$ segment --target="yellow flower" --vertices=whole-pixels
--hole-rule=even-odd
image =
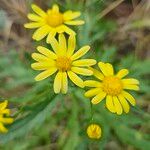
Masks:
[[[36,79],[34,80],[38,81],[42,80],[50,76],[56,72],[58,72],[57,73],[54,80],[54,92],[57,93],[67,93],[68,87],[68,76],[72,82],[78,86],[82,88],[84,87],[84,83],[82,79],[81,78],[77,76],[77,74],[87,76],[93,75],[93,71],[92,71],[86,68],[95,64],[96,64],[96,60],[92,59],[85,59],[77,60],[88,52],[90,48],[89,46],[85,46],[81,48],[76,52],[74,53],[76,42],[75,36],[73,35],[70,36],[67,43],[65,36],[63,34],[59,34],[58,41],[54,38],[52,38],[51,43],[52,49],[53,47],[54,52],[44,47],[40,46],[37,47],[37,50],[42,54],[36,53],[32,53],[32,58],[38,62],[32,64],[31,67],[36,70],[45,70],[34,78]]]
[[[139,81],[133,78],[121,79],[123,78],[130,72],[126,69],[123,69],[119,71],[115,76],[114,74],[114,70],[112,65],[108,63],[99,62],[98,65],[101,71],[101,72],[95,69],[91,68],[95,77],[101,81],[99,82],[100,81],[91,80],[85,81],[85,86],[92,87],[94,87],[93,88],[86,92],[85,95],[87,97],[93,97],[91,101],[93,104],[97,104],[103,100],[106,96],[106,105],[107,109],[113,113],[117,113],[118,115],[122,114],[123,110],[126,113],[128,113],[130,108],[128,102],[132,104],[133,106],[136,104],[135,100],[132,95],[125,91],[125,89],[130,90],[139,90]]]
[[[51,38],[55,36],[57,32],[58,33],[62,33],[65,32],[70,35],[75,33],[73,30],[66,26],[69,25],[80,25],[84,24],[84,21],[82,20],[73,20],[76,18],[80,16],[82,14],[78,11],[72,12],[74,11],[69,10],[63,13],[62,14],[59,10],[58,4],[57,6],[56,4],[52,6],[52,9],[48,9],[47,12],[45,12],[40,8],[34,4],[31,5],[31,6],[33,10],[36,14],[28,14],[28,18],[32,21],[31,23],[27,23],[24,25],[26,29],[27,28],[38,28],[34,33],[32,38],[38,41],[42,39],[47,35],[47,43],[50,43]]]
[[[7,117],[6,116],[10,115],[10,110],[6,108],[8,104],[8,102],[6,99],[4,102],[0,103],[0,132],[5,133],[8,131],[4,126],[4,124],[10,124],[15,120],[13,118]]]
[[[101,136],[101,127],[99,125],[95,124],[90,124],[87,129],[87,133],[89,138],[95,139],[99,139]]]

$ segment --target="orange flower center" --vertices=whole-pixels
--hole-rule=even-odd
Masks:
[[[58,57],[56,61],[56,67],[61,71],[67,71],[71,69],[71,63],[72,63],[70,58],[63,56],[65,57]]]
[[[62,14],[58,12],[48,11],[47,15],[48,13],[46,20],[49,26],[50,25],[52,27],[56,27],[62,24],[63,24],[63,15]]]
[[[120,94],[123,88],[123,86],[121,80],[119,78],[112,76],[108,76],[110,77],[105,77],[102,83],[102,85],[103,91],[110,95],[114,96]]]

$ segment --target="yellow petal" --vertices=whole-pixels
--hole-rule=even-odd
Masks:
[[[57,55],[56,54],[45,47],[41,46],[38,46],[37,49],[40,53],[46,56],[51,59],[56,59],[57,57]]]
[[[50,31],[52,29],[47,25],[45,25],[41,27],[35,31],[32,37],[33,39],[39,41],[45,37]]]
[[[6,99],[5,101],[0,103],[0,110],[4,110],[7,106],[8,105],[8,101]]]
[[[128,113],[130,109],[128,102],[126,100],[123,95],[120,94],[118,97],[119,100],[125,113]]]
[[[54,80],[54,92],[56,93],[60,93],[60,92],[62,85],[62,72],[58,72]]]
[[[47,43],[51,43],[51,39],[55,37],[56,33],[57,32],[53,29],[52,28],[48,35],[46,41]]]
[[[67,74],[68,73],[64,72],[62,74],[62,85],[61,92],[64,94],[66,94],[68,90],[68,83]]]
[[[106,94],[106,93],[102,91],[91,100],[92,104],[98,104],[99,103],[105,98]]]
[[[110,76],[108,68],[107,69],[107,64],[103,63],[104,62],[99,62],[98,65],[100,69],[105,76]]]
[[[93,71],[93,74],[97,79],[102,80],[104,79],[104,75],[102,73],[95,69],[91,67],[89,69]]]
[[[135,106],[136,102],[133,96],[132,95],[125,91],[124,90],[121,94],[131,103],[131,105]]]
[[[73,55],[71,57],[72,60],[75,60],[83,56],[84,55],[89,51],[90,47],[91,46],[85,46],[81,48]]]
[[[84,96],[85,94],[85,97],[92,97],[100,93],[102,90],[101,88],[94,88],[92,89],[91,89],[86,92],[85,92]]]
[[[83,59],[79,60],[73,61],[72,65],[77,66],[91,66],[96,64],[96,60],[92,59]]]
[[[0,118],[0,122],[4,124],[9,124],[13,123],[14,119],[12,118]]]
[[[113,96],[113,101],[115,109],[117,114],[120,115],[122,114],[122,107],[117,97],[115,96]]]
[[[121,69],[117,74],[116,76],[119,78],[122,78],[126,76],[129,72],[127,69]]]
[[[106,63],[107,71],[109,75],[109,76],[113,76],[114,75],[114,71],[113,67],[110,63]]]
[[[4,109],[2,110],[0,109],[0,114],[6,114],[6,115],[10,115],[10,109]],[[1,107],[0,107],[1,108]]]
[[[36,82],[37,81],[40,81],[50,76],[56,72],[57,70],[57,68],[50,68],[52,69],[47,69],[49,70],[44,71],[35,77]]]
[[[73,21],[65,21],[64,23],[68,25],[83,25],[85,22],[82,20],[75,20]]]
[[[8,131],[1,122],[0,125],[0,132],[5,133],[9,132]]]
[[[38,14],[39,16],[44,17],[46,16],[46,14],[41,8],[34,4],[31,5],[31,6],[34,12]]]
[[[124,84],[123,85],[123,89],[126,89],[138,91],[139,89],[140,88],[136,85]]]
[[[50,43],[55,53],[57,54],[59,50],[59,45],[57,40],[55,39],[57,38],[51,38],[50,42],[51,41]]]
[[[44,62],[42,62],[38,63],[40,62],[31,64],[31,68],[35,70],[45,70],[49,69],[56,66],[55,65],[56,63],[54,61],[51,61],[47,62],[42,63]]]
[[[38,28],[46,24],[42,22],[30,22],[32,23],[28,23],[24,24],[24,27],[27,28],[32,28],[30,29],[34,28]]]
[[[81,14],[79,11],[73,12],[69,10],[70,11],[66,11],[63,15],[64,21],[66,21],[74,19],[80,16]]]
[[[68,57],[72,56],[72,55],[74,52],[76,44],[76,39],[75,35],[70,35],[68,41],[68,46],[67,55]]]
[[[67,72],[70,79],[73,83],[82,88],[84,88],[84,83],[82,79],[77,76],[74,72],[70,71]]]
[[[66,53],[67,48],[66,43],[66,39],[64,35],[65,34],[59,34],[59,54],[61,55],[65,55]]]
[[[101,83],[97,81],[91,80],[86,80],[84,83],[85,86],[92,87],[101,87]]]
[[[130,79],[124,79],[120,80],[124,83],[122,84],[139,84],[139,81],[133,78],[128,78]]]
[[[113,113],[117,112],[116,111],[113,101],[113,100],[112,96],[108,95],[107,94],[106,101],[106,106],[109,111]]]
[[[60,25],[56,27],[55,26],[54,30],[59,33],[64,33],[65,31],[64,25]]]
[[[72,67],[71,70],[76,73],[79,74],[86,76],[91,76],[93,73],[91,70],[83,68],[76,67]]]
[[[34,14],[28,14],[27,18],[28,16],[28,20],[29,18],[32,22],[33,21],[37,22],[42,20],[43,18]]]
[[[76,33],[70,28],[65,25],[62,25],[62,30],[68,34],[71,35],[75,35]]]
[[[35,60],[38,61],[49,61],[49,58],[41,54],[37,53],[32,53],[31,57]]]
[[[55,3],[52,7],[53,14],[54,13],[59,13],[59,6],[56,4]]]

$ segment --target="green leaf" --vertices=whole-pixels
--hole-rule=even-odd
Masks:
[[[118,125],[117,123],[115,129],[114,127],[115,131],[115,132],[119,138],[123,143],[128,145],[132,145],[137,148],[141,150],[146,150],[150,149],[150,144],[149,142],[141,132],[134,130],[136,129],[131,129],[126,126],[122,125]]]
[[[8,133],[5,135],[0,135],[0,141],[1,143],[5,143],[17,137],[19,137],[25,135],[31,131],[32,131],[33,128],[37,128],[45,121],[46,117],[52,110],[56,105],[59,99],[59,98],[54,95],[55,96],[51,97],[51,100],[49,99],[46,100],[37,104],[34,108],[33,111],[23,118],[16,120],[11,126]]]

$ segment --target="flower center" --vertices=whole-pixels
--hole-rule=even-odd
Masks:
[[[53,27],[56,27],[62,24],[63,24],[63,15],[61,13],[57,12],[48,11],[47,15],[48,13],[46,20],[48,24],[49,25]]]
[[[67,71],[71,69],[71,63],[72,63],[70,58],[63,56],[65,57],[58,57],[56,61],[56,67],[61,71]]]
[[[108,76],[110,77],[105,77],[102,83],[102,85],[103,91],[110,95],[114,96],[120,94],[123,88],[123,86],[120,79],[116,77],[112,76]]]

